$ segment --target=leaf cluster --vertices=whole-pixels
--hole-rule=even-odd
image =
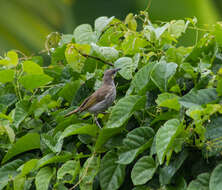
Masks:
[[[72,34],[65,34],[53,33],[48,36],[45,45],[47,55],[41,55],[28,57],[19,51],[9,51],[0,60],[0,189],[7,189],[26,190],[31,189],[44,190],[51,189],[66,190],[70,189],[91,190],[115,190],[119,189],[148,190],[195,190],[199,189],[220,190],[222,186],[221,178],[222,174],[221,156],[222,148],[222,132],[221,128],[222,118],[222,66],[222,27],[220,23],[216,24],[211,31],[204,30],[204,35],[190,47],[185,47],[181,45],[180,37],[186,34],[189,29],[200,31],[196,24],[196,19],[173,20],[166,23],[152,23],[145,11],[137,15],[129,14],[123,22],[115,18],[100,17],[95,20],[94,28],[86,23],[77,27]],[[84,99],[101,86],[104,71],[112,67],[121,68],[115,79],[117,86],[117,98],[114,105],[104,114],[99,114],[99,121],[104,128],[97,127],[89,113],[83,113],[64,118],[65,114],[79,106]]]

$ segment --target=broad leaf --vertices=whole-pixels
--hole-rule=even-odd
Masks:
[[[70,65],[74,71],[80,73],[82,70],[84,66],[85,60],[86,62],[86,57],[82,56],[81,53],[88,55],[90,52],[90,46],[86,44],[76,44],[70,43],[69,45],[68,43],[65,53],[65,57],[67,61]]]
[[[128,133],[126,137],[123,141],[123,145],[124,146],[120,147],[119,154],[119,158],[118,163],[123,164],[128,164],[132,162],[135,158],[135,157],[146,149],[151,146],[154,134],[154,132],[152,128],[146,127],[141,127],[137,128]]]
[[[8,69],[6,70],[1,70],[0,73],[0,83],[4,83],[11,82],[14,80],[15,71],[12,69]]]
[[[9,138],[11,144],[12,143],[13,143],[15,139],[15,133],[12,127],[7,124],[6,124],[3,126]]]
[[[38,159],[32,159],[23,164],[22,168],[21,175],[24,176],[28,174],[34,169],[35,169],[37,165]]]
[[[120,126],[120,128],[103,128],[100,130],[99,131],[99,135],[98,135],[95,147],[96,151],[102,148],[103,145],[113,136],[114,136],[122,131],[123,130]]]
[[[113,19],[115,17],[110,17],[110,18],[103,16],[104,17],[100,17],[95,20],[95,25],[94,23],[95,27],[95,31],[100,35],[104,29],[105,29],[108,24],[109,26],[109,24]]]
[[[99,170],[100,164],[100,159],[99,157],[91,156],[93,157],[89,157],[85,162],[82,169],[80,171],[80,179],[82,179],[82,180],[79,185],[81,190],[92,190],[93,188],[93,181]]]
[[[14,189],[19,190],[24,190],[25,183],[26,181],[26,177],[25,177],[21,175],[17,175],[14,179],[13,181],[13,185]]]
[[[42,87],[51,82],[52,82],[53,78],[45,74],[27,74],[29,75],[25,75],[21,77],[19,81],[24,87],[25,88],[28,90],[33,90],[33,89]]]
[[[135,71],[136,67],[136,66],[133,61],[132,58],[128,57],[123,57],[119,58],[119,59],[115,61],[114,66],[116,68],[120,68],[121,70],[119,72],[121,76],[127,80],[130,80],[132,77],[132,73]]]
[[[8,51],[6,55],[6,58],[5,59],[1,59],[0,61],[0,65],[3,65],[8,67],[15,66],[18,64],[18,59],[19,61],[18,56],[18,54],[14,51]]]
[[[12,148],[9,149],[7,153],[4,157],[2,161],[2,163],[4,163],[13,157],[21,153],[31,150],[35,149],[39,149],[40,147],[40,138],[39,134],[35,133],[27,133],[27,134],[17,140],[15,144],[13,144]]]
[[[148,64],[143,67],[137,72],[133,78],[133,79],[131,83],[132,88],[134,88],[136,93],[141,94],[145,94],[146,90],[147,90],[150,83],[152,83],[150,76],[152,69],[154,65],[154,63],[150,63]]]
[[[117,154],[113,151],[109,151],[103,158],[101,162],[100,173],[99,175],[100,179],[100,185],[102,190],[115,190],[119,189],[119,188],[123,182],[125,177],[125,166],[117,163],[118,158]]]
[[[176,159],[172,161],[168,164],[170,165],[165,166],[159,170],[161,171],[160,172],[159,177],[161,185],[164,185],[169,184],[172,178],[188,156],[188,152],[187,151],[183,151],[175,158]]]
[[[218,164],[214,169],[210,177],[209,187],[211,187],[208,189],[213,190],[221,190],[222,188],[222,180],[221,182],[222,174],[222,164]]]
[[[136,96],[127,96],[119,100],[115,106],[113,108],[111,112],[111,114],[108,121],[106,125],[106,128],[115,128],[120,127],[130,118],[134,111],[144,108],[145,101],[145,97],[141,96],[138,96],[134,95]]]
[[[16,103],[16,106],[13,117],[13,123],[14,123],[16,128],[18,128],[21,122],[23,122],[26,117],[27,117],[29,113],[29,109],[30,103],[27,101],[23,100],[21,101]]]
[[[161,128],[160,127],[156,134],[156,149],[159,162],[161,165],[164,161],[164,159],[168,151],[176,136],[178,130],[180,130],[180,128],[179,126],[181,125],[179,121],[180,120],[174,119],[170,119],[172,120],[168,120]]]
[[[138,160],[134,166],[131,173],[131,178],[133,182],[134,185],[140,185],[144,184],[152,178],[155,172],[157,167],[155,162],[151,156],[144,156]]]
[[[63,152],[58,155],[54,154],[56,153],[51,153],[46,155],[39,160],[36,167],[39,168],[43,167],[44,166],[49,164],[56,163],[64,162],[72,158],[72,154],[69,152]]]
[[[152,81],[153,81],[160,90],[164,92],[168,90],[168,86],[169,80],[173,77],[176,72],[177,66],[177,64],[173,63],[167,63],[163,61],[156,64],[155,65],[152,71],[151,76]]]
[[[180,109],[180,105],[178,100],[178,96],[174,94],[168,93],[161,93],[163,94],[159,94],[157,99],[156,102],[159,105],[157,106],[165,107],[179,111]]]
[[[169,26],[168,30],[171,35],[177,38],[180,37],[183,32],[185,32],[186,28],[186,25],[184,20],[179,20],[175,21],[172,21]]]
[[[118,58],[119,54],[119,53],[115,48],[111,47],[102,47],[95,45],[97,44],[92,43],[91,46],[94,54],[98,57],[105,61],[110,61],[110,62],[114,61]]]
[[[208,142],[212,142],[212,145],[209,144],[209,149],[206,150],[210,152],[207,153],[208,156],[215,155],[220,152],[221,152],[222,148],[222,140],[221,142],[222,134],[222,130],[221,125],[222,121],[222,117],[213,117],[208,123],[206,127],[205,138]]]
[[[149,44],[147,40],[143,38],[142,39],[139,35],[135,34],[129,34],[131,35],[126,35],[126,37],[123,42],[122,45],[122,49],[125,55],[132,55],[141,51],[141,49],[148,45]]]
[[[56,153],[61,152],[62,147],[63,143],[63,139],[60,139],[61,133],[62,132],[58,132],[57,134],[53,136],[52,133],[48,133],[44,134],[41,135],[41,143],[44,143],[52,152]]]
[[[18,159],[19,160],[15,160],[7,164],[3,165],[0,169],[0,190],[1,190],[7,185],[9,180],[11,179],[9,178],[16,176],[18,172],[17,173],[17,169],[23,164],[23,161]]]
[[[203,173],[199,175],[198,175],[196,179],[191,181],[187,189],[188,190],[209,190],[209,186],[210,174],[208,173]]]
[[[96,137],[95,136],[97,135],[98,127],[99,126],[87,124],[81,123],[77,124],[74,124],[66,128],[64,131],[61,135],[59,139],[60,140],[64,138],[72,135],[81,134],[86,134],[92,136]]]
[[[190,92],[179,99],[180,104],[187,108],[189,108],[193,106],[203,105],[214,101],[218,98],[217,93],[215,88],[208,88],[210,89],[193,90],[190,91]]]
[[[48,190],[48,188],[50,181],[54,174],[54,172],[52,168],[48,167],[43,167],[45,168],[41,168],[37,174],[35,178],[35,180],[36,190]]]
[[[78,161],[72,160],[70,160],[66,162],[58,169],[57,175],[57,179],[59,180],[63,180],[65,176],[70,175],[71,175],[71,179],[70,182],[75,179],[78,173],[79,173],[80,167],[80,163]],[[67,180],[66,182],[68,182]]]
[[[39,65],[32,61],[24,61],[22,64],[24,72],[26,72],[28,74],[44,74],[43,71],[43,70]]]
[[[88,44],[95,43],[97,41],[97,37],[95,33],[92,31],[92,27],[88,24],[83,24],[75,28],[74,32],[74,36],[76,43],[81,44]]]

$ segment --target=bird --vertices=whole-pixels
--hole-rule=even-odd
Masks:
[[[97,115],[100,113],[102,113],[110,107],[113,103],[116,97],[116,87],[114,81],[115,74],[120,70],[120,68],[116,68],[114,69],[110,69],[105,71],[104,73],[102,86],[91,95],[85,99],[81,105],[79,107],[72,111],[66,114],[65,117],[67,117],[71,115],[76,113],[80,113],[84,111],[87,111],[94,115],[94,118],[97,125],[101,128],[101,127],[97,119]]]

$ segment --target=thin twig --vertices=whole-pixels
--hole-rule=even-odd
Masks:
[[[113,67],[114,65],[112,63],[102,60],[102,59],[95,56],[89,55],[84,53],[79,50],[74,46],[72,46],[78,53],[84,57],[89,58],[91,58],[102,62]]]
[[[68,190],[72,190],[76,188],[82,181],[87,174],[89,167],[95,155],[95,151],[92,155],[92,157],[90,158],[85,170],[83,174],[80,178],[78,182],[72,187]]]

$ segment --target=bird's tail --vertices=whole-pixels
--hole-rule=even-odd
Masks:
[[[79,108],[76,109],[66,114],[64,117],[67,117],[78,112],[79,112]]]

